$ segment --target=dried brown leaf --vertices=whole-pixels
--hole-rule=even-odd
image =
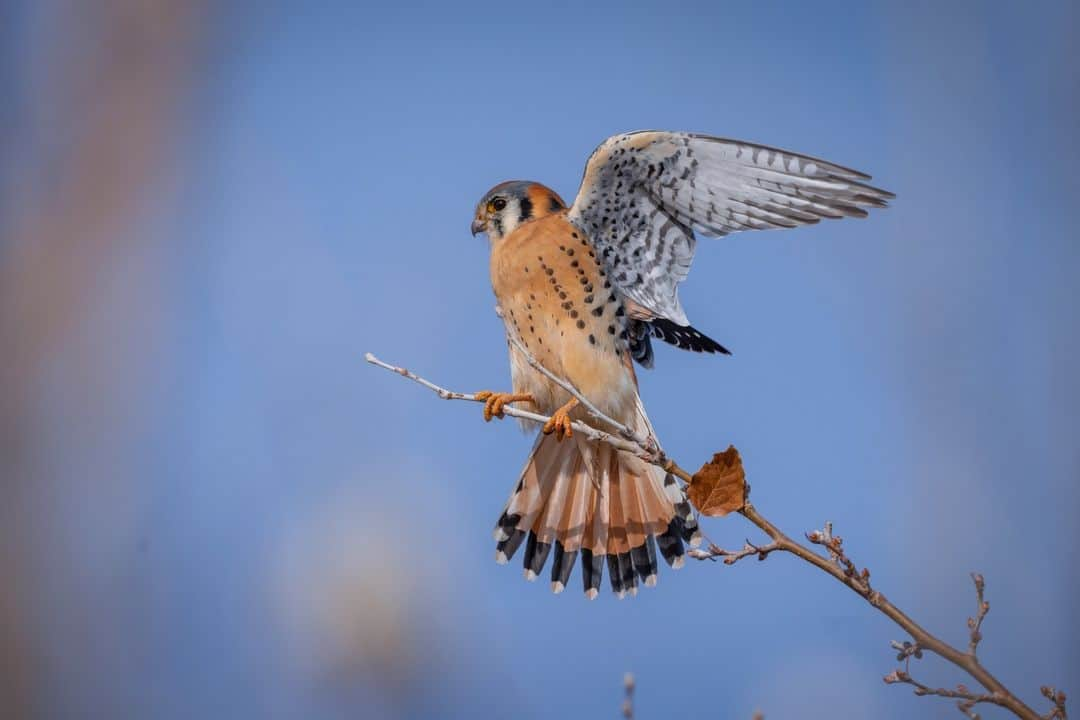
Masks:
[[[746,489],[745,474],[738,451],[732,445],[725,452],[718,453],[695,474],[687,490],[688,496],[694,507],[702,514],[708,516],[723,516],[741,509],[745,503]]]

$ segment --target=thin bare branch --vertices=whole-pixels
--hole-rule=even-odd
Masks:
[[[450,391],[423,378],[402,367],[395,366],[379,359],[371,353],[365,353],[365,360],[369,363],[390,371],[409,379],[433,391],[441,398],[448,400],[461,400],[481,403],[485,401],[474,394]],[[579,421],[572,422],[572,429],[592,439],[607,443],[618,449],[632,454],[650,463],[657,464],[658,458],[636,443],[624,439]],[[530,420],[545,424],[551,417],[507,405],[503,410],[504,414],[513,417]]]
[[[933,688],[913,679],[907,670],[898,669],[883,678],[886,684],[907,684],[914,687],[914,694],[918,696],[935,696],[956,699],[958,710],[972,720],[980,720],[980,715],[974,711],[975,706],[982,703],[989,703],[1008,708],[1004,696],[994,693],[975,693],[962,684],[958,684],[955,690],[944,688]]]
[[[983,576],[977,573],[972,573],[971,576],[976,589],[977,599],[977,612],[975,617],[969,617],[967,622],[970,633],[969,648],[968,652],[972,657],[976,657],[978,644],[982,638],[981,627],[983,621],[990,608],[989,603],[984,600],[984,594],[985,584]]]
[[[743,549],[737,550],[726,550],[712,543],[706,548],[694,548],[687,551],[689,556],[700,561],[710,560],[715,562],[717,558],[723,558],[724,564],[731,565],[747,557],[756,556],[759,561],[765,560],[770,553],[781,549],[777,543],[771,543],[758,547],[746,539]]]

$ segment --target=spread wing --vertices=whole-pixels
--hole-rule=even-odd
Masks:
[[[689,323],[677,297],[677,286],[687,276],[695,250],[694,232],[715,238],[739,230],[789,228],[818,222],[821,218],[866,217],[866,208],[884,207],[894,194],[864,184],[871,176],[826,161],[761,145],[687,133],[643,131],[610,137],[596,149],[588,161],[579,192],[569,212],[569,219],[588,234],[612,281],[622,293],[656,315],[686,327]]]

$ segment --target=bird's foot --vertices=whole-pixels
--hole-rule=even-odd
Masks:
[[[484,402],[483,416],[485,421],[490,421],[493,417],[504,418],[504,406],[511,403],[524,401],[531,402],[535,402],[534,398],[530,394],[514,393],[502,393],[485,390],[475,393],[475,398]]]
[[[543,433],[548,434],[555,433],[557,440],[561,441],[564,437],[569,438],[573,436],[572,423],[568,413],[580,403],[575,397],[555,411],[543,427]]]

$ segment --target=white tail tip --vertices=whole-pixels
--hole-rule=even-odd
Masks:
[[[537,573],[530,569],[526,569],[524,572],[524,576],[527,581],[531,582],[535,581],[538,576]]]
[[[650,587],[655,587],[657,583],[657,575],[651,574],[646,577],[644,581],[645,586]]]
[[[598,596],[598,590],[595,588],[591,588],[587,590],[586,589],[585,594],[586,598],[590,600],[595,600]]]
[[[553,581],[551,584],[552,593],[557,594],[564,592],[565,587],[563,583],[558,581]]]
[[[623,590],[615,592],[616,596],[619,600],[623,600],[626,596],[626,591],[624,590]]]
[[[503,551],[496,551],[495,555],[495,559],[496,563],[500,565],[504,565],[508,563],[508,559],[506,555]]]
[[[692,535],[689,541],[690,548],[695,548],[699,547],[702,543],[702,535],[699,531],[695,531]]]
[[[493,537],[496,542],[501,542],[509,539],[510,535],[506,532],[507,531],[498,525],[493,531]]]
[[[675,558],[672,562],[672,568],[676,570],[681,569],[685,564],[685,555],[680,555]]]

